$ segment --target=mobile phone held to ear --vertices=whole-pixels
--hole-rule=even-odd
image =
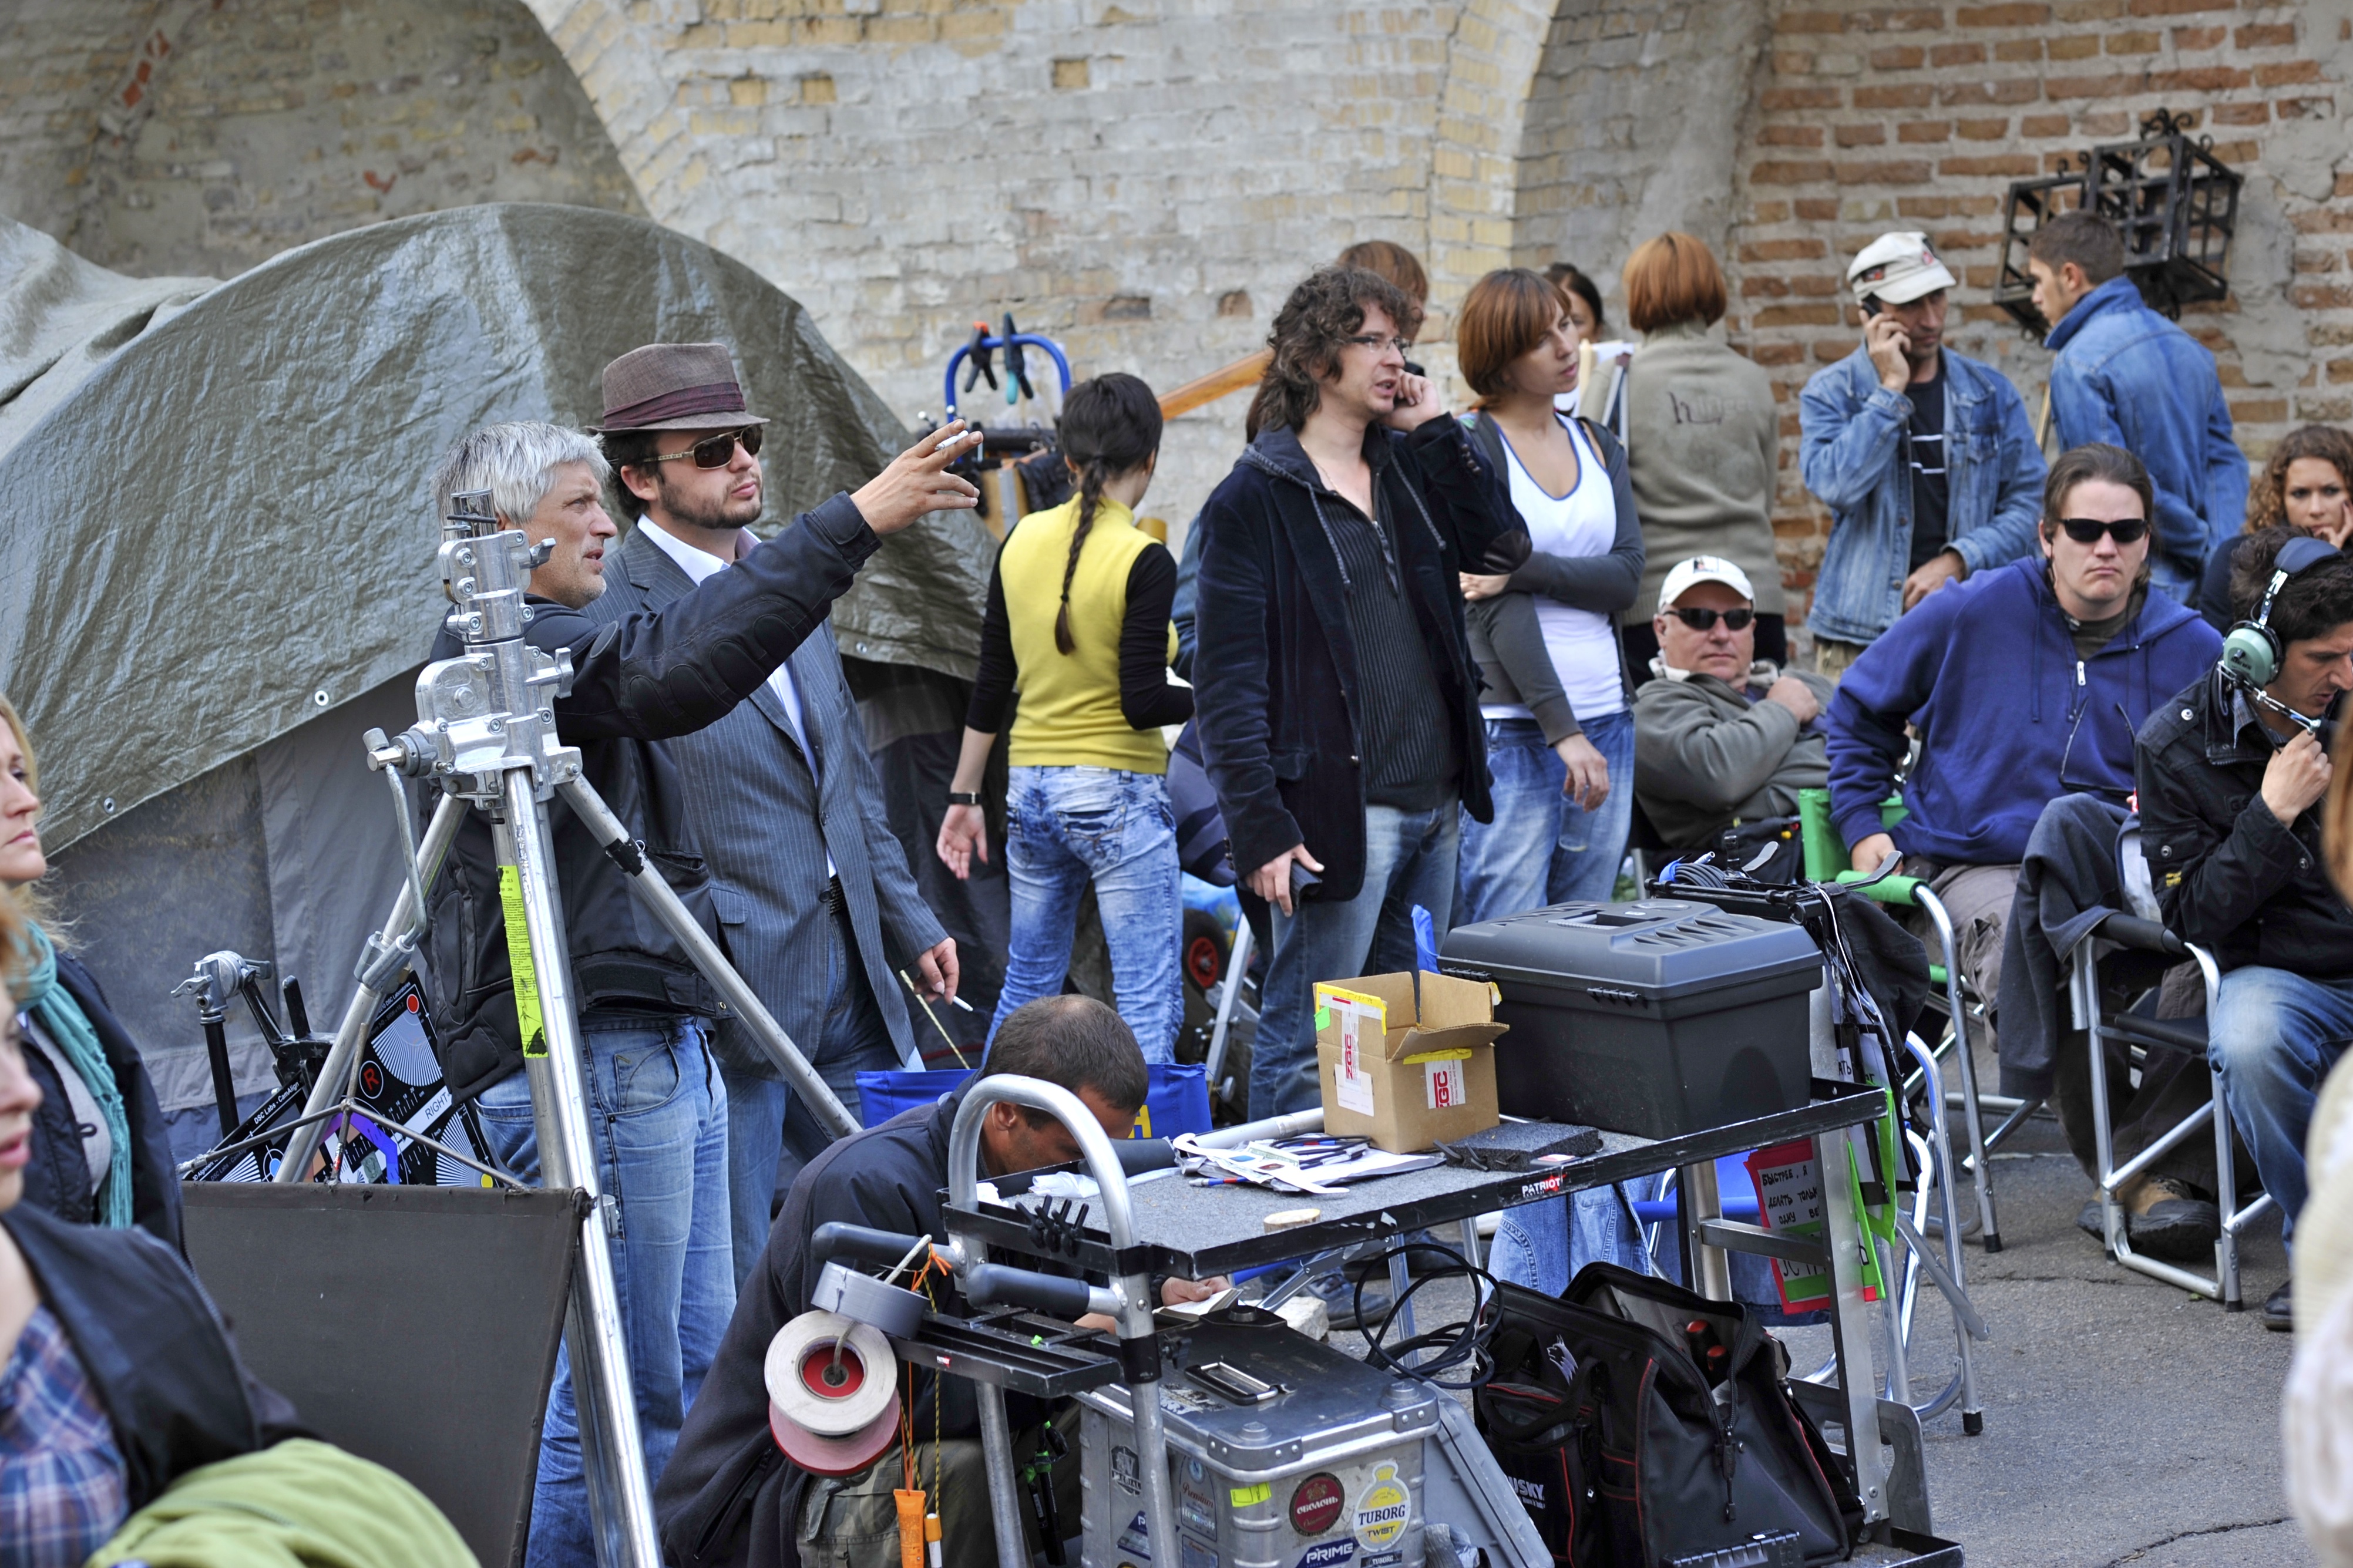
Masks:
[[[1883,312],[1883,307],[1877,295],[1869,295],[1863,297],[1860,302],[1862,310],[1866,319],[1875,318]]]

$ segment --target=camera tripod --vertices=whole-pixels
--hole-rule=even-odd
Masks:
[[[394,738],[372,729],[365,737],[370,766],[385,774],[396,803],[406,876],[390,914],[360,959],[354,992],[273,1180],[288,1184],[305,1180],[327,1123],[355,1107],[362,1044],[378,1002],[412,964],[427,920],[427,891],[469,807],[488,813],[493,826],[515,999],[544,1185],[578,1189],[586,1201],[565,1328],[599,1561],[610,1568],[657,1568],[660,1558],[609,1247],[615,1200],[600,1192],[586,1110],[582,1047],[546,803],[560,794],[792,1088],[837,1137],[858,1130],[851,1117],[582,774],[579,751],[560,742],[553,706],[573,681],[568,649],[552,657],[525,642],[527,577],[554,549],[500,525],[488,490],[455,495],[438,555],[461,654],[428,665],[417,679],[417,724]],[[419,846],[413,838],[404,776],[438,781],[443,793]]]

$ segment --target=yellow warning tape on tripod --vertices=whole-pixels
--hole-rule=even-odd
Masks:
[[[500,892],[522,1054],[527,1058],[544,1058],[547,1052],[540,995],[533,967],[518,868],[503,865],[500,869]]]

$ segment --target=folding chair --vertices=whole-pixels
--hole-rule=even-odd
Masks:
[[[2208,1037],[2205,1019],[2159,1020],[2134,1006],[2109,1016],[2103,1010],[2098,966],[2101,944],[2197,963],[2203,979],[2208,1020],[2214,1015],[2220,973],[2211,954],[2147,919],[2122,913],[2110,916],[2079,942],[2071,953],[2069,981],[2072,1023],[2088,1036],[2090,1089],[2105,1245],[2115,1262],[2220,1302],[2227,1311],[2242,1310],[2238,1253],[2240,1237],[2249,1225],[2276,1205],[2266,1193],[2242,1208],[2237,1207],[2234,1131],[2219,1075],[2209,1063],[2211,1100],[2121,1166],[2115,1164],[2105,1046],[2121,1045],[2137,1066],[2161,1050],[2207,1057]],[[2222,1217],[2212,1279],[2134,1252],[2119,1192],[2211,1120],[2216,1149],[2218,1204]],[[2131,859],[2137,859],[2137,831],[2130,829],[2119,846],[2132,845]]]
[[[1962,1110],[1971,1152],[1960,1167],[1972,1180],[1981,1243],[1988,1253],[2000,1252],[2001,1246],[1987,1152],[2012,1132],[2036,1107],[2005,1097],[1979,1095],[1972,1050],[1968,1047],[1967,1017],[1986,1016],[1985,1003],[1959,973],[1950,913],[1923,879],[1891,876],[1874,879],[1852,868],[1850,853],[1830,817],[1831,798],[1827,789],[1809,789],[1799,792],[1806,876],[1811,880],[1857,883],[1868,896],[1881,902],[1922,910],[1935,931],[1947,963],[1930,965],[1931,981],[1943,989],[1939,1001],[1947,1026],[1928,1051],[1927,1064],[1904,1083],[1906,1098],[1942,1079],[1936,1066],[1950,1054],[1958,1068],[1960,1090],[1944,1095],[1944,1105]],[[1994,1138],[1985,1135],[1982,1114],[1988,1108],[2011,1114]],[[1906,814],[1898,798],[1892,797],[1881,806],[1883,824],[1891,827]]]

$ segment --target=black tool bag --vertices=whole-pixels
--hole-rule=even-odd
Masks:
[[[1493,1379],[1476,1394],[1478,1426],[1545,1537],[1556,1563],[1573,1568],[1664,1568],[1735,1549],[1751,1549],[1728,1561],[1821,1564],[1849,1557],[1862,1521],[1862,1506],[1820,1435],[1787,1393],[1787,1355],[1740,1304],[1714,1301],[1672,1284],[1598,1261],[1582,1269],[1560,1300],[1507,1284],[1498,1289]]]

